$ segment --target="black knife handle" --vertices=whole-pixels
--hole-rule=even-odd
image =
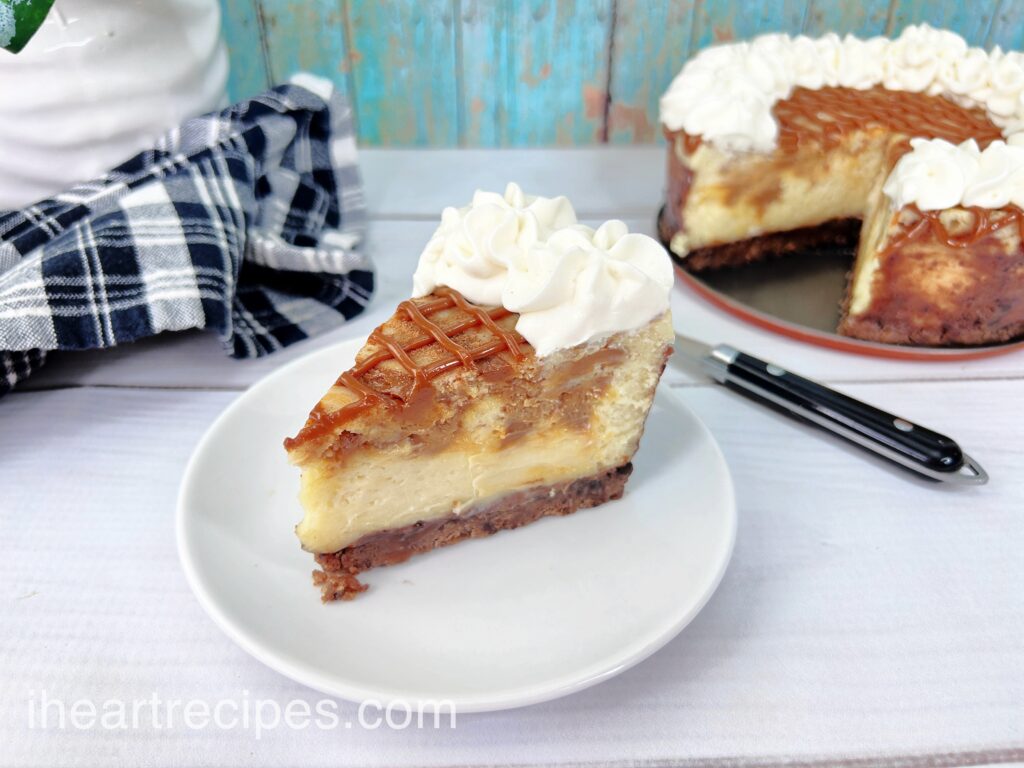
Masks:
[[[959,472],[965,465],[965,457],[957,443],[948,437],[845,395],[774,365],[728,347],[719,346],[710,359],[719,365],[716,372],[713,365],[708,369],[717,379],[731,388],[765,402],[790,415],[812,423],[839,435],[864,448],[929,476],[942,476]]]

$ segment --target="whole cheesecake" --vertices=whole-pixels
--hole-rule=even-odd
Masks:
[[[452,543],[525,525],[545,516],[566,514],[621,497],[673,336],[667,296],[673,280],[671,263],[657,240],[628,232],[622,222],[610,221],[595,230],[578,224],[566,198],[533,198],[511,185],[504,195],[478,192],[470,206],[445,210],[440,228],[425,249],[414,277],[413,297],[399,304],[392,318],[371,333],[352,368],[341,374],[296,435],[284,442],[291,459],[302,470],[300,499],[305,514],[296,531],[303,547],[314,554],[321,569],[313,574],[325,601],[352,598],[366,588],[356,574]]]
[[[1024,204],[1024,86],[1024,55],[969,48],[960,36],[924,25],[906,28],[898,39],[826,36],[816,39],[775,34],[706,49],[686,64],[661,100],[661,120],[669,142],[667,198],[659,224],[660,236],[683,266],[693,272],[730,267],[783,254],[828,247],[856,249],[838,331],[848,336],[887,343],[930,346],[979,345],[1009,340],[1024,334],[1024,251],[1019,224]]]

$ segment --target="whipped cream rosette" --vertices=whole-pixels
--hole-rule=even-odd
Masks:
[[[1024,126],[1024,56],[1018,53],[969,47],[960,35],[924,24],[906,27],[897,39],[878,37],[864,40],[848,35],[843,38],[831,33],[816,39],[782,34],[762,35],[749,42],[732,43],[704,49],[684,66],[660,101],[661,121],[668,129],[698,136],[719,148],[736,152],[771,152],[778,145],[778,126],[771,110],[777,102],[789,98],[794,88],[848,87],[863,91],[880,85],[889,90],[941,95],[965,107],[982,108],[1007,136]]]
[[[973,139],[956,145],[941,139],[915,139],[911,141],[911,151],[902,156],[887,179],[883,190],[898,208],[914,204],[921,211],[941,210],[959,206],[999,209],[1011,204],[1024,208],[1024,134],[1015,134],[1008,142],[994,141],[982,151]]]
[[[576,224],[577,219],[571,203],[566,197],[547,198],[525,195],[516,183],[509,183],[503,195],[491,192],[477,191],[469,205],[461,208],[448,207],[442,213],[441,224],[426,246],[413,279],[413,296],[424,296],[442,284],[452,288],[478,303],[495,306],[500,304],[509,258],[543,239],[555,230]]]
[[[502,295],[502,306],[520,315],[515,329],[528,340],[540,356],[613,333],[634,329],[650,321],[668,308],[668,294],[673,282],[672,267],[662,247],[650,237],[630,232],[622,221],[610,220],[596,230],[580,225],[559,230],[544,242],[536,244],[512,259]]]
[[[646,235],[629,232],[623,221],[611,220],[594,229],[577,223],[574,209],[565,197],[548,198],[525,195],[517,185],[510,183],[504,195],[478,191],[468,207],[444,209],[441,224],[422,253],[413,281],[413,297],[423,297],[442,285],[456,290],[479,305],[501,306],[520,315],[515,328],[541,356],[618,332],[636,329],[668,309],[668,296],[673,280],[672,266],[661,244]]]

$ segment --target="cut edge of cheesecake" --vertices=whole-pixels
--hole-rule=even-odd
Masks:
[[[910,343],[923,346],[974,346],[1009,341],[1024,334],[1024,210],[1013,205],[990,209],[956,206],[924,213],[914,205],[898,206],[881,190],[881,181],[871,196],[842,308],[839,330],[843,335],[881,343]]]
[[[303,547],[315,555],[320,569],[313,574],[325,601],[353,598],[366,588],[356,575],[374,567],[402,562],[417,553],[528,524],[542,517],[568,514],[621,496],[673,338],[671,315],[667,310],[639,328],[610,335],[539,358],[514,329],[517,315],[501,308],[478,307],[451,289],[440,289],[433,295],[400,303],[397,313],[371,334],[352,369],[343,374],[315,408],[300,433],[285,442],[291,461],[302,469],[300,498],[305,514],[296,531]]]

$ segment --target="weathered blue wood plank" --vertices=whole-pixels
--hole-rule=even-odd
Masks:
[[[464,128],[463,143],[482,146],[576,144],[590,143],[605,139],[605,113],[607,109],[608,51],[611,29],[611,0],[524,0],[515,3],[498,0],[463,0],[461,25]],[[628,53],[641,68],[645,67],[640,50]]]
[[[238,100],[258,94],[267,88],[269,81],[257,0],[222,0],[222,11],[224,35],[230,53],[230,73],[228,87],[230,99]]]
[[[986,0],[931,2],[927,0],[866,0],[857,3],[821,0],[489,0],[222,0],[225,35],[231,54],[230,94],[235,98],[249,97],[301,68],[328,77],[348,93],[358,114],[361,142],[371,145],[515,145],[584,144],[605,139],[619,143],[657,140],[657,99],[692,52],[716,41],[747,38],[766,31],[854,33],[863,36],[898,33],[905,25],[923,21],[960,32],[973,44],[1019,49],[1024,45],[1024,1]]]
[[[747,39],[763,32],[785,32],[794,34],[802,31],[807,10],[807,0],[699,0],[695,8],[693,26],[692,53],[716,42]]]
[[[360,140],[366,144],[410,146],[431,145],[449,146],[458,143],[459,119],[457,38],[454,3],[449,0],[393,0],[386,2],[350,0],[346,2],[349,52],[352,63],[352,86],[358,119]]]
[[[991,23],[999,0],[969,0],[969,2],[934,2],[934,0],[893,0],[887,33],[895,37],[908,24],[927,22],[933,26],[950,29],[961,35],[972,45],[983,46],[988,38]]]
[[[271,80],[275,84],[282,83],[296,72],[305,71],[330,79],[341,92],[348,93],[349,60],[345,45],[344,13],[338,0],[257,0],[260,4],[266,37],[266,49]]]
[[[999,4],[991,25],[987,42],[989,47],[1000,46],[1005,50],[1021,50],[1024,46],[1024,4],[1018,0],[1003,0]]]
[[[864,38],[885,34],[890,4],[890,0],[863,0],[859,2],[838,2],[834,0],[812,0],[808,5],[803,31],[810,36],[819,36],[829,32],[836,32],[842,36],[848,33]]]
[[[608,114],[608,139],[614,143],[650,142],[661,136],[658,124],[658,103],[661,95],[688,58],[693,19],[693,0],[649,2],[645,0],[619,0],[616,4],[610,85],[610,106]]]

